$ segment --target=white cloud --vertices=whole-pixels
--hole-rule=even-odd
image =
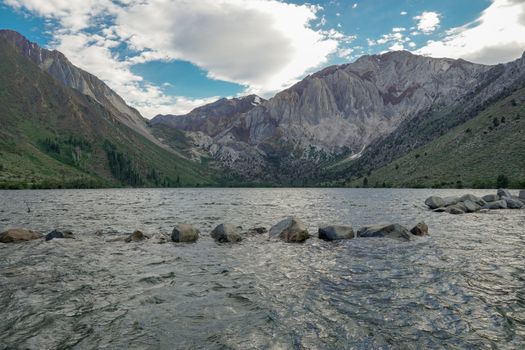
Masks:
[[[436,12],[425,11],[421,15],[413,17],[417,22],[417,29],[426,34],[429,34],[436,30],[439,26],[440,20],[441,15]]]
[[[437,57],[461,58],[478,63],[493,64],[507,62],[520,57],[525,49],[525,2],[521,0],[493,0],[492,4],[474,21],[463,26],[447,31],[445,38],[439,41],[431,41],[415,52],[417,53]]]
[[[404,16],[408,14],[406,11],[401,11],[400,14],[402,16]]]
[[[406,28],[402,27],[394,27],[392,30],[392,32],[401,32],[406,31]]]
[[[59,0],[3,0],[6,4],[15,8],[26,9],[37,15],[56,20],[60,24],[55,34],[53,46],[63,52],[75,64],[104,80],[127,101],[149,117],[168,107],[189,106],[194,103],[180,97],[166,96],[161,88],[144,82],[142,78],[131,71],[133,64],[157,60],[183,60],[188,61],[207,71],[209,78],[230,81],[246,86],[246,91],[267,95],[286,87],[295,82],[307,72],[318,67],[327,61],[330,55],[345,52],[341,45],[354,40],[333,29],[327,30],[315,29],[315,23],[319,21],[318,13],[323,10],[320,6],[287,4],[278,0],[155,0],[139,1],[85,0],[81,1]],[[118,57],[112,49],[121,42],[128,46],[132,51],[129,57]],[[93,31],[100,35],[93,36]]]
[[[352,6],[353,9],[357,8],[358,6],[357,2],[356,4],[355,2]]]
[[[390,52],[391,51],[395,51],[404,50],[404,45],[401,43],[394,43],[393,45],[389,47]]]

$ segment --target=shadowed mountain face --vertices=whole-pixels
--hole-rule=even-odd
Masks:
[[[239,105],[243,99],[221,100],[193,111],[186,116],[158,116],[151,121],[153,125],[166,125],[189,132],[195,147],[205,151],[220,163],[247,177],[269,178],[295,176],[291,169],[302,165],[307,172],[327,163],[348,157],[358,157],[366,147],[378,139],[393,132],[399,125],[433,106],[452,104],[481,82],[491,67],[467,62],[463,60],[438,59],[414,55],[402,50],[381,55],[365,56],[353,63],[329,67],[308,77],[267,101],[245,105],[249,108],[227,109],[224,105]]]

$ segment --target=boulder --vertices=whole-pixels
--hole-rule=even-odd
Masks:
[[[504,200],[499,200],[497,201],[491,202],[487,202],[486,205],[483,206],[484,209],[507,209],[507,202]]]
[[[428,227],[425,222],[420,222],[409,231],[414,235],[419,236],[421,236],[428,235]]]
[[[431,211],[435,212],[441,212],[439,213],[443,212],[446,212],[447,210],[447,208],[443,207],[438,208]]]
[[[45,240],[48,241],[50,240],[59,238],[60,239],[73,239],[75,238],[71,230],[64,230],[62,231],[58,230],[54,230],[50,232],[45,236]]]
[[[471,194],[467,194],[460,197],[460,202],[464,202],[468,200],[469,200],[479,205],[479,206],[483,206],[486,202],[481,198]]]
[[[0,234],[0,243],[11,243],[16,242],[33,240],[37,239],[42,238],[42,235],[38,233],[31,230],[19,229],[9,229],[1,233]]]
[[[479,211],[481,208],[481,206],[474,202],[470,200],[467,200],[463,202],[464,207],[465,205],[466,211],[466,212],[470,213]]]
[[[512,198],[511,192],[506,189],[498,189],[497,191],[497,195],[502,199],[503,197]]]
[[[226,224],[221,224],[216,227],[211,233],[211,237],[218,242],[222,243],[231,242],[238,242],[242,240],[242,238],[237,227],[231,224],[225,223]]]
[[[487,202],[491,202],[498,201],[500,199],[499,195],[495,194],[489,194],[484,196],[481,198]]]
[[[455,196],[448,196],[450,197],[445,197],[443,198],[444,204],[444,206],[448,206],[456,204],[459,202],[460,202],[460,198]]]
[[[446,206],[444,200],[440,197],[435,196],[431,196],[425,200],[425,204],[431,209],[435,209]]]
[[[136,242],[141,241],[145,239],[149,238],[140,231],[138,230],[135,231],[125,239],[125,242],[129,243],[130,242]]]
[[[524,205],[525,205],[525,199],[522,199],[518,196],[512,196],[512,199],[519,201]]]
[[[309,238],[310,236],[305,226],[298,218],[294,217],[288,217],[270,228],[269,236],[274,238],[278,238],[286,242],[295,243],[299,243],[303,242]]]
[[[174,242],[194,242],[198,240],[199,234],[199,230],[195,229],[192,225],[186,224],[179,224],[174,227],[171,236],[171,240]]]
[[[456,215],[463,214],[466,212],[466,208],[462,203],[458,203],[458,204],[450,206],[446,208],[446,212]]]
[[[347,239],[351,239],[355,237],[355,234],[351,226],[335,225],[329,225],[331,226],[326,226],[319,228],[318,233],[318,238],[328,241],[340,240]]]
[[[508,209],[520,209],[523,207],[523,203],[521,201],[511,198],[504,197],[502,200],[504,200],[506,203]]]
[[[519,194],[518,198],[519,196],[519,199],[525,201],[525,190],[520,190]]]
[[[398,224],[381,224],[377,225],[373,225],[367,226],[360,228],[357,232],[357,237],[384,237],[399,240],[406,241],[411,240],[413,236],[408,230],[408,229]]]

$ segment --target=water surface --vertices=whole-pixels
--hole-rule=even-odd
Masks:
[[[0,191],[0,231],[10,227],[32,228],[44,233],[56,228],[73,230],[78,238],[74,240],[35,241],[17,244],[0,244],[0,349],[22,348],[37,349],[73,348],[78,349],[229,349],[264,348],[268,349],[483,348],[523,348],[525,341],[525,210],[505,210],[456,216],[428,211],[422,203],[430,194],[449,195],[470,192],[480,195],[488,191],[366,189],[126,189],[107,190]],[[355,228],[370,223],[397,222],[410,227],[422,219],[430,226],[430,236],[407,243],[375,238],[362,238],[341,242],[326,242],[313,238],[302,244],[288,244],[269,240],[267,235],[249,236],[241,244],[216,244],[207,234],[218,223],[230,222],[246,229],[257,226],[269,227],[285,215],[298,215],[314,234],[321,224],[351,224]],[[157,244],[151,241],[127,244],[105,240],[139,229],[147,233],[170,233],[174,225],[181,222],[192,223],[202,231],[201,239],[195,244]],[[100,229],[105,235],[94,235]]]

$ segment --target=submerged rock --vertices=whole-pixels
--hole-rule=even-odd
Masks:
[[[162,244],[166,243],[169,241],[169,237],[167,235],[160,233],[156,234],[155,233],[151,239],[152,242],[153,240],[153,243]]]
[[[520,200],[524,200],[525,202],[525,190],[520,190],[519,195],[520,196],[518,196]]]
[[[491,202],[498,201],[500,199],[499,195],[495,194],[489,194],[484,196],[481,198],[487,202]]]
[[[195,229],[192,225],[186,224],[180,224],[175,226],[172,232],[171,236],[171,240],[174,242],[196,242],[199,236],[199,230]]]
[[[380,224],[374,225],[367,226],[360,228],[357,232],[357,237],[382,237],[406,241],[411,240],[413,236],[404,226],[397,224]]]
[[[488,202],[482,207],[485,209],[507,209],[507,202],[504,200],[500,200],[492,202]]]
[[[31,230],[21,229],[9,229],[1,233],[0,234],[0,243],[10,243],[24,241],[28,241],[37,239],[42,238],[41,234]]]
[[[274,238],[278,238],[286,242],[295,243],[300,243],[306,241],[310,236],[305,226],[298,218],[294,217],[288,217],[270,228],[269,236]]]
[[[249,229],[246,234],[257,235],[263,234],[268,232],[268,230],[264,227],[256,227]]]
[[[54,230],[50,232],[45,236],[45,240],[48,241],[54,239],[73,239],[75,238],[71,230],[64,230],[62,231],[58,230]]]
[[[428,235],[428,227],[425,222],[420,222],[409,231],[414,235],[419,236],[421,236]]]
[[[130,242],[136,242],[144,240],[148,238],[150,238],[143,234],[144,233],[139,230],[137,230],[135,231],[125,239],[125,242],[129,243]]]
[[[446,212],[452,214],[457,215],[464,214],[466,211],[466,207],[460,203],[458,203],[458,204],[450,206],[446,208]]]
[[[216,227],[211,233],[211,237],[218,242],[222,243],[231,242],[238,242],[242,240],[242,238],[237,227],[231,224],[225,223],[226,224],[221,224]]]
[[[351,239],[355,237],[354,229],[350,226],[336,225],[332,225],[330,226],[326,226],[319,228],[318,233],[318,238],[328,241],[348,239]]]
[[[425,204],[431,209],[435,209],[446,206],[444,200],[440,197],[435,196],[431,196],[425,200]]]
[[[497,194],[501,200],[504,197],[511,198],[512,196],[510,192],[506,189],[498,189],[497,192]]]

